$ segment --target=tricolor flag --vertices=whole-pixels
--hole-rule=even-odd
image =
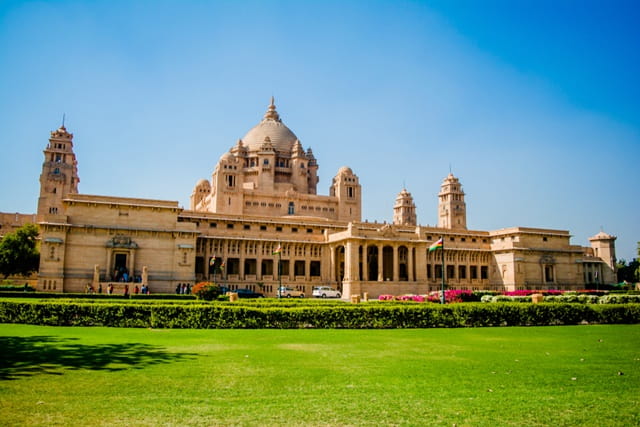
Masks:
[[[432,244],[429,248],[429,252],[434,251],[439,249],[443,249],[443,238],[440,238],[439,240]]]
[[[272,254],[274,255],[281,254],[282,249],[280,243],[275,250],[274,250]]]
[[[214,255],[211,259],[210,257],[210,266],[214,266],[216,259],[216,258]]]
[[[219,270],[223,270],[225,266],[225,261],[223,260],[219,268],[221,269]]]

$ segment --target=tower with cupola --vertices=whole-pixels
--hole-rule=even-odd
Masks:
[[[78,184],[80,180],[78,175],[77,162],[76,156],[73,150],[73,134],[68,132],[64,125],[51,133],[48,144],[44,152],[44,160],[40,177],[40,195],[38,201],[38,208],[37,213],[39,218],[50,214],[54,215],[58,214],[62,214],[62,200],[69,194],[74,193],[78,193]]]
[[[416,207],[411,194],[405,189],[403,189],[396,198],[394,206],[393,223],[395,225],[407,225],[414,226],[417,224]]]
[[[442,182],[439,194],[438,223],[438,227],[448,229],[467,229],[466,216],[466,204],[464,198],[465,194],[462,189],[459,179],[450,173]]]

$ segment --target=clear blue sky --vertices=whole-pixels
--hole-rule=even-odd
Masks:
[[[64,112],[68,130],[74,133],[82,193],[177,200],[186,207],[193,187],[200,178],[209,178],[219,157],[260,120],[273,94],[283,121],[296,133],[305,148],[312,147],[320,166],[319,194],[327,194],[332,177],[343,164],[352,167],[363,185],[363,220],[391,221],[394,198],[404,185],[414,195],[420,225],[437,223],[437,192],[450,167],[461,180],[467,196],[468,228],[484,230],[523,226],[571,230],[574,244],[588,245],[588,238],[602,229],[617,236],[618,258],[636,257],[636,243],[640,238],[640,2],[619,0],[387,1],[5,1],[0,2],[0,122],[2,129],[0,211],[32,213],[36,210],[43,151],[51,131],[59,127]]]

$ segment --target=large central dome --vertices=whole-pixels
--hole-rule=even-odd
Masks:
[[[247,133],[242,139],[244,145],[250,151],[259,150],[267,137],[277,151],[289,153],[297,139],[296,135],[285,125],[282,122],[276,110],[272,96],[270,105],[261,122],[251,129]]]

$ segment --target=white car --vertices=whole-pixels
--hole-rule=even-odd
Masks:
[[[312,296],[315,297],[319,297],[323,298],[332,297],[339,298],[341,297],[341,293],[339,291],[328,286],[321,286],[319,287],[315,287],[312,292]]]

